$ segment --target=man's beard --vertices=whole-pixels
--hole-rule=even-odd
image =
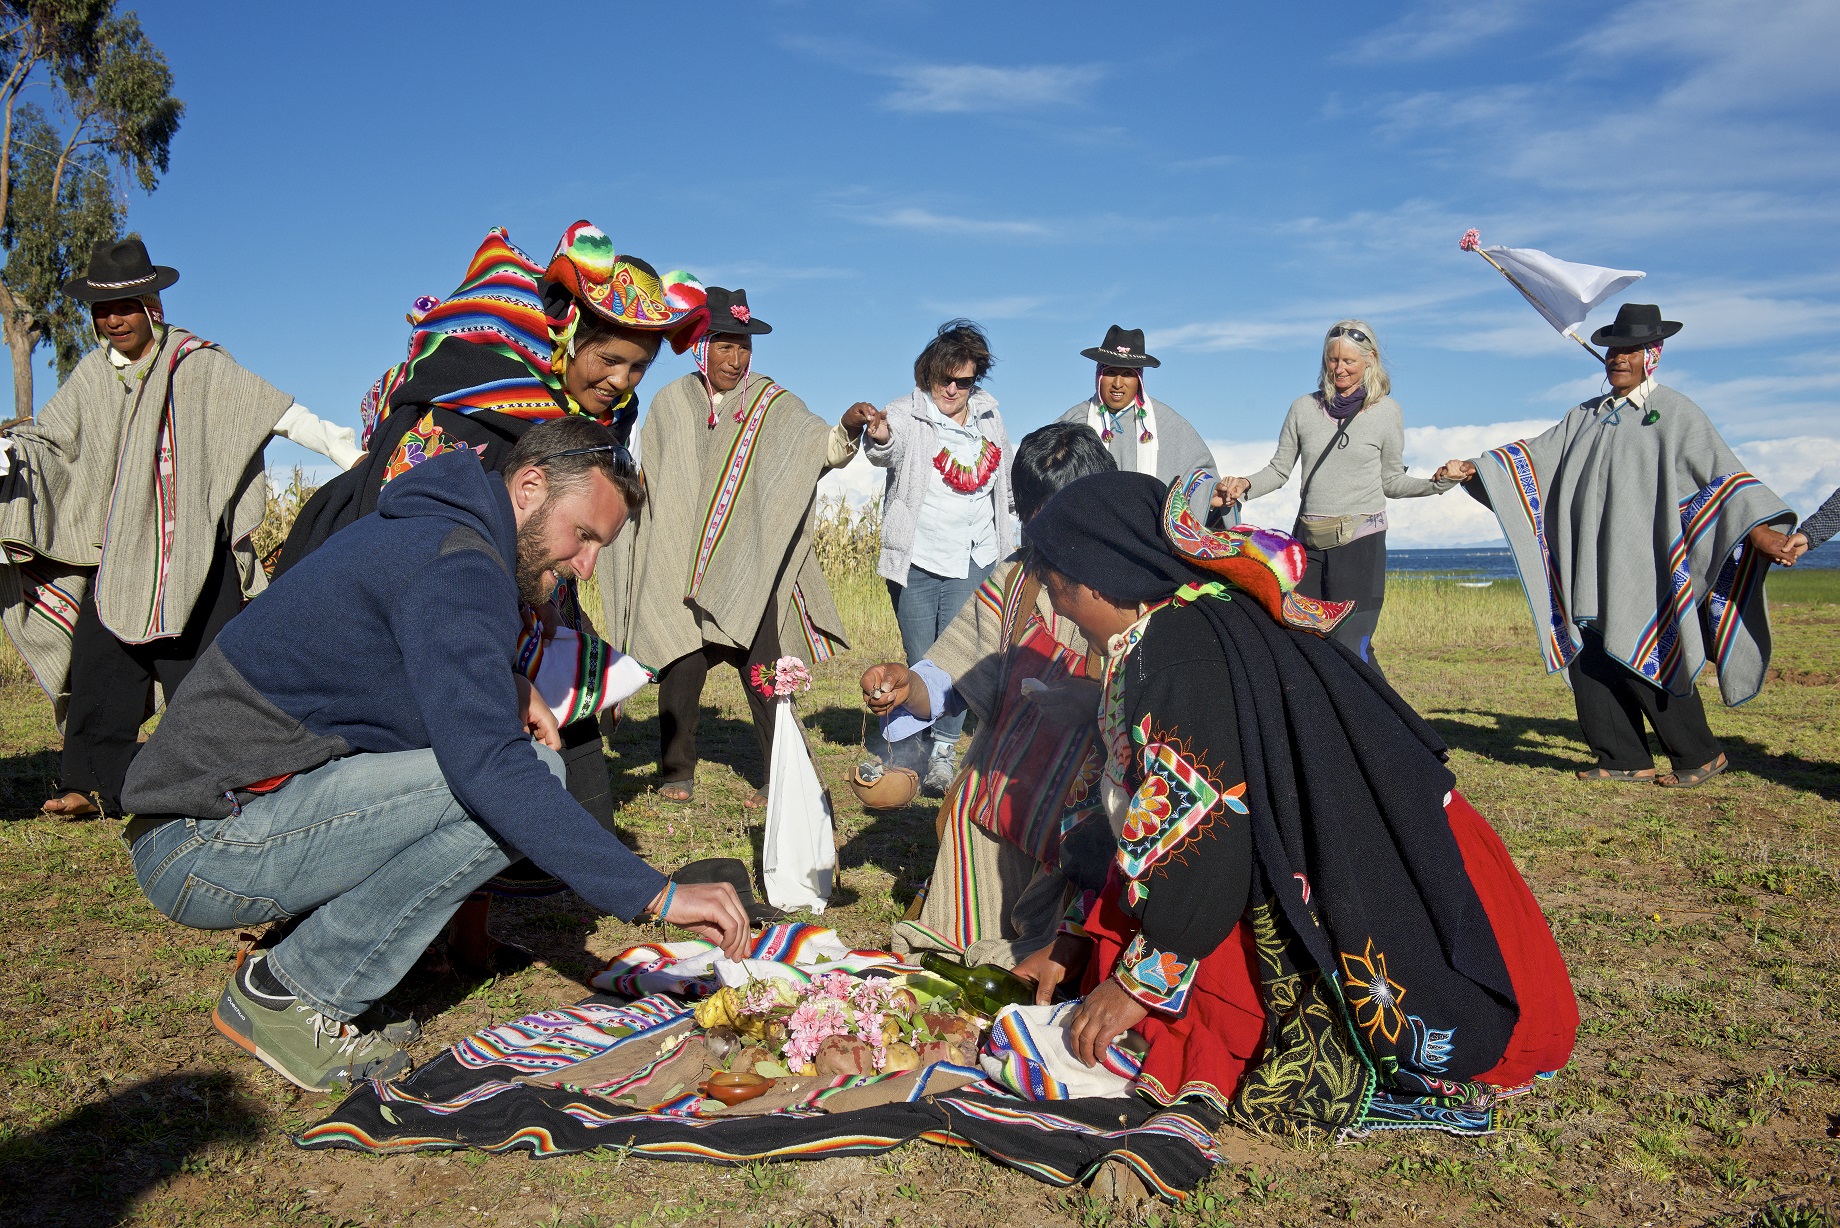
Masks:
[[[533,606],[540,605],[552,594],[545,589],[544,572],[553,571],[558,584],[574,578],[572,570],[556,558],[548,557],[544,537],[544,529],[549,520],[550,500],[546,500],[518,531],[516,542],[516,564],[515,577],[522,600]]]

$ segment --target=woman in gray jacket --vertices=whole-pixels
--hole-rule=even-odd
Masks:
[[[886,405],[866,427],[865,453],[872,464],[889,470],[882,507],[882,548],[877,571],[887,582],[909,665],[919,662],[997,562],[1014,550],[1009,442],[995,399],[979,387],[994,363],[987,339],[977,324],[960,318],[943,324],[914,363],[914,391]],[[935,722],[922,786],[929,796],[942,796],[956,770],[955,746],[963,725],[963,714]]]
[[[1292,402],[1273,460],[1251,478],[1227,477],[1219,483],[1214,503],[1256,498],[1283,487],[1300,460],[1304,467],[1300,512],[1292,533],[1304,543],[1309,563],[1298,591],[1311,598],[1355,601],[1355,610],[1336,627],[1333,636],[1377,668],[1371,643],[1384,599],[1386,556],[1386,499],[1439,495],[1459,483],[1450,461],[1431,480],[1408,475],[1403,464],[1403,418],[1369,324],[1351,319],[1337,322],[1326,335],[1318,390]]]

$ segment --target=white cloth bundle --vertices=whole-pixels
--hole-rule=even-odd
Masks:
[[[763,854],[763,883],[768,902],[777,908],[789,911],[803,908],[821,914],[831,896],[836,862],[833,816],[829,797],[817,776],[789,697],[777,702],[771,757],[771,769]]]
[[[547,641],[529,631],[519,651],[526,675],[562,725],[592,716],[628,698],[654,679],[651,672],[632,658],[612,649],[604,640],[566,628],[558,628]]]

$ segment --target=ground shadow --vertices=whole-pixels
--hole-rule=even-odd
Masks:
[[[832,705],[805,716],[805,723],[808,729],[814,731],[827,743],[838,746],[859,747],[864,746],[867,735],[879,722],[879,718],[865,717],[866,709],[860,707],[850,708]]]
[[[5,1221],[54,1228],[85,1228],[122,1223],[131,1216],[136,1202],[170,1175],[193,1168],[204,1150],[224,1140],[254,1140],[264,1132],[265,1122],[243,1098],[238,1081],[229,1072],[170,1073],[117,1090],[105,1100],[79,1107],[38,1129],[0,1141],[0,1188],[5,1189]]]
[[[618,765],[613,774],[616,807],[656,785],[660,751],[659,718],[653,716],[642,719],[624,718],[603,742]],[[697,752],[700,760],[724,764],[757,788],[765,782],[766,765],[752,722],[723,716],[715,709],[704,704],[697,734]],[[650,774],[634,775],[631,769],[647,765],[653,767]]]
[[[884,811],[863,811],[870,819],[868,825],[855,833],[838,851],[839,871],[872,864],[893,877],[891,896],[904,909],[932,873],[938,846],[935,822],[941,802],[937,799],[917,797],[911,805]],[[846,798],[843,805],[855,805],[854,799]]]
[[[1503,763],[1569,774],[1592,765],[1576,720],[1534,717],[1472,709],[1447,709],[1426,720],[1452,746]],[[1745,772],[1784,787],[1806,792],[1830,801],[1840,801],[1840,764],[1775,753],[1751,739],[1721,734],[1720,739],[1735,771]],[[1650,733],[1650,747],[1664,771],[1667,764],[1666,755]],[[1554,742],[1568,743],[1574,754],[1555,753]],[[1457,718],[1466,718],[1481,718],[1481,723]]]
[[[0,819],[30,818],[39,815],[45,799],[52,796],[59,769],[60,751],[47,749],[28,753],[0,756]]]

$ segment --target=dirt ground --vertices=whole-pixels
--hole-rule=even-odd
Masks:
[[[1501,1132],[1481,1140],[1397,1133],[1349,1142],[1223,1134],[1226,1162],[1183,1207],[1149,1206],[1135,1217],[1147,1224],[1311,1225],[1325,1222],[1538,1225],[1835,1224],[1840,1145],[1840,621],[1834,599],[1797,601],[1785,583],[1774,608],[1777,671],[1760,699],[1732,711],[1707,701],[1736,769],[1696,792],[1579,783],[1570,773],[1586,761],[1564,685],[1537,672],[1518,596],[1467,621],[1423,622],[1436,604],[1390,600],[1379,646],[1394,682],[1449,740],[1463,789],[1504,836],[1545,908],[1573,970],[1584,1022],[1574,1063],[1545,1089],[1510,1104]],[[1122,1221],[1110,1206],[957,1152],[917,1143],[882,1157],[729,1169],[645,1161],[613,1151],[543,1160],[475,1153],[387,1158],[297,1151],[289,1138],[337,1101],[299,1092],[215,1035],[207,1015],[228,974],[236,936],[184,930],[155,914],[139,892],[113,823],[62,823],[34,815],[55,768],[56,733],[38,690],[17,681],[0,690],[0,1216],[6,1224],[560,1225],[707,1224],[1096,1224]],[[634,702],[609,751],[625,832],[642,854],[664,866],[715,854],[756,857],[760,816],[739,806],[761,762],[737,683],[712,677],[697,801],[672,807],[650,793],[658,725],[649,696]],[[823,773],[839,799],[840,887],[827,919],[858,945],[880,945],[932,864],[931,809],[867,815],[840,788],[863,727],[853,679],[883,642],[821,667],[818,687],[801,705]],[[650,935],[561,896],[495,905],[497,931],[538,951],[549,965],[491,982],[415,973],[390,1000],[424,1021],[419,1060],[483,1025],[584,996],[584,981],[610,953]]]

